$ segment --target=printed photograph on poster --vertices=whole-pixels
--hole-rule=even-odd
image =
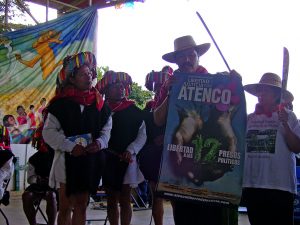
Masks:
[[[189,201],[200,201],[230,205],[238,205],[240,200],[241,195],[242,173],[244,154],[244,144],[246,125],[246,109],[244,91],[241,82],[239,78],[221,74],[191,74],[175,73],[177,83],[172,86],[169,99],[169,107],[164,144],[163,156],[158,187],[158,192],[163,196],[171,198],[180,198]]]

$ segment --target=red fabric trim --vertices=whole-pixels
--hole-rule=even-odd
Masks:
[[[270,109],[268,110],[264,110],[264,109],[261,104],[257,103],[259,104],[256,104],[254,113],[258,115],[262,115],[263,114],[267,116],[267,117],[271,117],[273,112],[279,111],[279,105],[276,106],[275,109],[271,110]]]
[[[88,106],[92,104],[96,101],[96,106],[99,111],[101,111],[102,108],[104,103],[102,96],[96,88],[94,88],[94,87],[87,91],[81,91],[72,86],[67,86],[57,93],[55,97],[51,100],[51,102],[55,101],[61,98],[67,98],[79,104],[86,106]]]
[[[116,112],[121,111],[125,109],[134,104],[136,103],[132,100],[128,100],[127,98],[123,98],[120,102],[114,103],[116,102],[111,102],[107,101],[108,105],[112,111],[112,112]]]

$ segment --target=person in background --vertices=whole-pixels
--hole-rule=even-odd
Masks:
[[[48,183],[49,181],[49,176],[51,168],[54,155],[53,149],[49,148],[48,151],[39,151],[35,153],[29,158],[28,162],[27,181],[30,185],[27,187],[22,195],[23,209],[30,225],[37,225],[36,218],[36,214],[37,212],[35,208],[36,205],[39,204],[42,199],[46,200],[46,212],[48,219],[48,225],[54,225],[56,220],[57,209],[57,205],[56,194],[55,189],[49,187]]]
[[[30,105],[29,110],[31,111],[28,113],[28,117],[30,118],[31,123],[30,128],[36,128],[36,121],[35,114],[34,105]]]
[[[249,220],[251,225],[276,224],[293,225],[294,205],[294,198],[297,190],[296,163],[296,154],[300,152],[300,126],[295,114],[290,110],[280,104],[281,96],[288,102],[292,102],[293,98],[292,94],[286,90],[281,90],[281,80],[279,76],[273,73],[264,73],[258,83],[245,85],[244,90],[257,97],[258,101],[254,112],[248,115],[246,139],[246,149],[244,169],[243,190],[243,199],[246,206]]]
[[[24,131],[22,130],[27,129],[30,127],[30,119],[25,111],[24,107],[22,105],[18,105],[20,106],[17,106],[17,115],[18,113],[17,120],[20,127],[24,127],[24,128],[20,130]]]
[[[181,200],[174,200],[172,202],[175,225],[187,225],[185,224],[194,225],[224,225],[230,220],[228,210],[220,206],[215,206],[206,204],[186,202]],[[203,66],[199,65],[200,57],[207,52],[210,47],[209,43],[197,45],[192,36],[188,35],[174,39],[174,51],[163,55],[162,58],[169,63],[174,63],[178,65],[178,70],[176,71],[187,73],[194,73],[200,76],[203,74],[208,74],[208,71]],[[154,123],[158,126],[165,126],[167,118],[168,106],[168,93],[173,84],[176,80],[175,76],[171,76],[162,86],[154,111]],[[236,71],[232,70],[229,74],[231,76],[235,76],[241,79],[240,75]],[[223,220],[223,210],[227,213],[226,223]],[[233,218],[235,222],[229,221],[232,224],[237,223],[237,218]],[[235,209],[233,214],[237,215],[237,210]]]
[[[14,155],[10,149],[6,149],[0,148],[0,204],[2,204],[6,206],[9,204],[9,200],[10,196],[9,191],[6,189],[9,182],[13,174],[14,168],[14,164],[16,161],[16,157],[15,159]]]
[[[126,99],[130,92],[132,82],[131,78],[127,73],[121,72],[107,71],[97,85],[101,93],[104,93],[106,101],[112,112],[112,117],[113,123],[111,135],[106,153],[106,164],[103,182],[107,195],[107,208],[109,223],[112,225],[118,225],[120,220],[122,225],[129,225],[132,217],[131,198],[131,189],[135,187],[144,180],[144,178],[138,166],[136,159],[137,155],[144,145],[146,141],[146,133],[145,124],[143,120],[143,112],[136,106],[134,101]]]
[[[13,153],[12,153],[10,145],[10,138],[8,130],[4,125],[0,124],[0,204],[7,205],[9,204],[9,200],[10,196],[9,191],[6,190],[8,183],[12,176],[14,169],[14,164],[16,160]]]
[[[42,122],[43,121],[42,114],[43,111],[46,106],[46,98],[43,97],[40,101],[40,106],[37,111],[37,119],[38,123]]]
[[[14,116],[9,114],[8,114],[3,117],[3,125],[8,129],[9,133],[11,136],[20,134],[21,132],[19,128]]]
[[[153,71],[147,74],[146,78],[145,87],[150,91],[154,91],[155,95],[153,100],[147,102],[146,106],[144,110],[144,116],[146,124],[147,138],[146,144],[140,153],[139,160],[140,167],[146,179],[150,184],[152,195],[152,214],[156,225],[163,225],[163,213],[164,215],[163,199],[156,196],[155,191],[156,186],[158,181],[159,170],[162,156],[164,135],[165,130],[165,126],[156,126],[153,120],[153,111],[157,102],[160,91],[162,85],[169,77],[173,75],[173,69],[169,66],[164,66],[161,71],[157,72]]]
[[[10,145],[10,137],[8,129],[3,125],[0,124],[0,150],[11,150]]]
[[[56,94],[47,107],[48,115],[42,133],[44,140],[55,152],[49,179],[49,187],[58,189],[59,195],[59,211],[57,221],[58,225],[84,225],[86,220],[86,210],[88,203],[90,194],[96,193],[103,172],[104,160],[104,154],[102,150],[107,148],[112,126],[111,112],[98,90],[92,86],[92,81],[96,76],[96,60],[94,55],[89,52],[81,52],[74,55],[66,57],[63,62],[63,67],[57,77],[57,85]]]

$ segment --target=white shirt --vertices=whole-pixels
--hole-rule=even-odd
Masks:
[[[144,121],[143,120],[142,124],[139,129],[138,134],[136,138],[133,142],[129,144],[126,150],[130,152],[132,155],[131,160],[132,160],[129,164],[124,177],[123,184],[129,184],[132,188],[137,187],[137,185],[143,181],[144,181],[144,177],[139,168],[136,158],[136,156],[138,153],[142,148],[146,142],[147,137],[146,132],[146,126]]]
[[[274,189],[296,193],[296,186],[297,182],[296,175],[296,164],[295,153],[290,151],[284,139],[282,125],[279,121],[277,112],[274,112],[270,118],[265,115],[250,114],[248,117],[247,130],[247,136],[244,171],[243,187],[259,188]],[[296,135],[300,137],[300,127],[296,117],[292,111],[288,111],[289,115],[288,123],[291,129]]]
[[[7,183],[11,177],[13,173],[14,169],[13,157],[12,157],[7,161],[6,161],[4,165],[0,168],[0,199],[2,199]]]

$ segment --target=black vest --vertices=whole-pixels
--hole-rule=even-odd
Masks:
[[[60,99],[52,103],[48,108],[49,112],[55,116],[60,123],[65,135],[68,137],[83,134],[91,133],[93,140],[97,139],[100,135],[100,132],[110,116],[110,109],[105,103],[99,113],[95,103],[89,106],[85,106],[83,112],[81,113],[80,105],[66,98],[64,99]],[[95,193],[99,184],[103,172],[104,162],[104,154],[102,150],[93,154],[88,154],[84,156],[75,157],[67,153],[65,154],[66,176],[66,193],[67,195],[86,192]]]
[[[83,112],[81,113],[80,105],[79,104],[65,98],[56,101],[49,106],[48,107],[49,112],[57,118],[60,123],[65,135],[68,137],[77,135],[82,134],[91,133],[94,141],[100,136],[100,132],[102,128],[106,123],[108,118],[110,115],[110,110],[108,106],[104,104],[100,112],[98,110],[95,103],[89,106],[85,106]]]
[[[113,123],[111,134],[111,137],[109,143],[109,149],[110,149],[116,152],[121,153],[125,151],[128,145],[136,139],[139,129],[143,121],[143,116],[142,112],[137,106],[133,105],[132,105],[127,108],[123,110],[114,113],[112,117]]]

